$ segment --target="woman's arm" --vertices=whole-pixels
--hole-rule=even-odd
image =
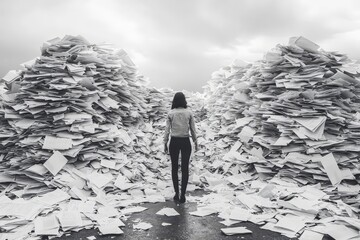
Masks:
[[[195,124],[194,117],[191,111],[190,116],[190,130],[192,139],[195,145],[195,149],[198,150],[197,140],[196,129]]]
[[[170,116],[168,115],[166,120],[166,124],[164,138],[164,150],[166,154],[168,151],[167,145],[169,138],[171,125]]]

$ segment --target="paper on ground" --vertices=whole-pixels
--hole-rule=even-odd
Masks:
[[[242,234],[252,233],[253,232],[249,230],[245,227],[235,227],[231,228],[222,228],[221,230],[225,235],[229,235]]]
[[[230,226],[238,223],[242,221],[235,221],[230,219],[226,219],[226,220],[219,222],[222,224],[226,226]]]
[[[309,230],[305,230],[300,237],[299,240],[322,240],[324,235],[324,234],[316,232]]]
[[[206,207],[200,207],[195,211],[193,212],[189,212],[189,214],[196,216],[202,217],[210,215],[218,212],[218,210],[212,208]]]
[[[101,225],[97,228],[99,228],[100,233],[104,235],[111,234],[121,234],[125,233],[118,227],[113,225]]]
[[[173,224],[169,223],[163,222],[162,225],[163,226],[169,226]]]
[[[147,209],[146,207],[136,206],[137,207],[132,207],[124,209],[121,210],[121,213],[125,215],[127,214],[138,213],[136,212],[141,212]]]
[[[54,151],[54,154],[44,163],[44,167],[46,167],[54,176],[65,166],[68,161],[59,151]]]
[[[288,214],[284,216],[275,224],[275,227],[280,228],[282,228],[293,231],[295,233],[299,232],[302,228],[304,228],[307,221],[308,220],[303,217],[296,216],[289,214]]]
[[[174,216],[180,215],[175,209],[171,208],[166,208],[166,207],[162,209],[155,214],[159,215],[172,216]]]
[[[125,225],[120,219],[115,217],[116,218],[103,217],[105,218],[98,219],[97,221],[99,225],[110,225],[119,226],[117,227],[125,226]]]
[[[359,231],[352,228],[348,227],[344,225],[332,223],[327,223],[323,226],[318,225],[310,229],[313,231],[315,231],[321,233],[326,234],[337,240],[346,240],[359,236]]]
[[[136,224],[133,225],[134,230],[135,229],[143,230],[147,230],[151,228],[152,226],[152,224],[145,222],[141,222],[137,224]]]

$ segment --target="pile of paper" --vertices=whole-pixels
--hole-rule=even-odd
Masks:
[[[265,56],[264,60],[256,62],[250,66],[239,83],[247,82],[249,86],[248,99],[241,112],[244,116],[228,122],[223,121],[219,131],[211,121],[199,124],[204,127],[202,136],[205,150],[199,156],[208,156],[207,160],[199,163],[196,168],[198,179],[218,194],[215,198],[221,202],[217,204],[213,200],[204,208],[217,210],[227,223],[233,221],[251,221],[257,223],[268,223],[263,227],[290,236],[298,236],[302,233],[311,236],[323,234],[335,224],[341,225],[351,236],[360,229],[357,219],[359,215],[358,202],[360,198],[359,171],[359,140],[357,132],[360,125],[359,111],[360,71],[359,66],[342,54],[324,51],[307,39],[300,37],[291,40],[288,46],[279,45]],[[238,204],[242,207],[231,215],[231,211],[224,208],[224,197],[232,206],[234,199],[234,190]],[[223,115],[228,103],[224,103],[220,106],[214,107],[209,115]],[[308,230],[314,223],[321,227]],[[332,218],[328,214],[336,216]]]
[[[292,178],[302,184],[322,182],[329,182],[333,185],[346,182],[357,185],[356,175],[360,174],[358,167],[359,138],[357,133],[360,125],[359,102],[360,81],[354,64],[344,55],[315,49],[316,45],[302,37],[291,41],[289,46],[279,46],[267,54],[262,62],[257,62],[250,67],[244,76],[250,86],[250,98],[241,113],[245,117],[235,119],[230,123],[222,125],[220,130],[216,133],[216,127],[211,129],[220,139],[215,143],[216,147],[235,150],[226,153],[225,158],[234,158],[244,162],[251,163],[258,173],[263,179],[270,178],[276,174]],[[221,107],[213,108],[214,114],[224,115],[225,104]],[[247,156],[239,156],[243,151]],[[246,80],[240,78],[239,84]]]
[[[322,182],[330,182],[335,186],[341,182],[347,184],[358,185],[355,175],[360,174],[358,169],[359,139],[358,134],[360,123],[359,119],[360,103],[359,95],[360,91],[360,79],[356,69],[350,70],[347,63],[351,62],[345,55],[323,51],[315,44],[301,37],[291,40],[288,46],[278,45],[276,49],[266,54],[263,62],[250,78],[250,95],[254,101],[253,105],[246,111],[245,115],[252,118],[248,125],[244,126],[239,134],[240,140],[245,144],[258,147],[261,151],[266,163],[259,166],[264,177],[273,175],[277,173],[283,177],[289,177],[302,184]]]
[[[236,60],[229,66],[224,67],[219,70],[214,72],[211,77],[206,86],[204,86],[205,106],[207,113],[207,117],[210,123],[210,127],[218,131],[223,126],[227,126],[233,123],[237,118],[243,117],[242,113],[246,107],[249,99],[248,92],[249,94],[249,88],[248,79],[245,75],[251,64],[238,60]]]
[[[31,178],[38,181],[40,185],[51,179],[63,168],[66,163],[86,164],[93,160],[110,161],[114,169],[117,162],[121,164],[125,162],[124,156],[125,148],[131,144],[133,140],[129,135],[127,127],[133,126],[140,122],[146,114],[146,104],[143,96],[146,90],[137,76],[137,69],[123,50],[114,49],[106,45],[92,45],[81,37],[66,36],[62,39],[56,38],[45,43],[41,49],[42,55],[30,63],[23,64],[27,68],[23,72],[9,73],[3,78],[10,91],[2,95],[3,101],[3,106],[0,112],[2,117],[1,134],[1,166],[9,169],[3,176],[14,176],[18,175]],[[17,90],[13,91],[13,85],[18,85]]]
[[[119,218],[125,219],[132,212],[127,210],[130,206],[145,202],[160,202],[172,194],[170,184],[164,176],[169,175],[170,171],[161,172],[158,165],[168,166],[149,157],[152,140],[146,137],[146,129],[152,125],[143,121],[148,121],[148,106],[144,96],[148,95],[148,88],[143,85],[143,78],[137,75],[137,69],[123,50],[114,49],[107,45],[92,45],[81,37],[66,36],[62,39],[54,39],[44,44],[40,57],[24,64],[25,71],[10,71],[3,79],[0,105],[0,190],[3,199],[0,214],[0,228],[8,232],[4,238],[9,239],[28,235],[35,225],[35,235],[61,235],[68,231],[76,231],[84,228],[98,227],[102,234],[121,233]],[[166,161],[164,154],[162,163]]]

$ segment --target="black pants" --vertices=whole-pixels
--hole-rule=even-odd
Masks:
[[[179,194],[178,172],[178,168],[179,154],[181,151],[181,168],[182,174],[181,191],[181,195],[185,195],[188,182],[189,174],[189,163],[191,152],[191,146],[190,139],[187,137],[171,137],[169,148],[170,155],[172,166],[172,179],[174,187],[175,193]]]

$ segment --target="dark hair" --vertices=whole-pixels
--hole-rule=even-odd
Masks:
[[[183,107],[181,108],[187,108],[187,102],[185,98],[185,95],[181,92],[177,92],[174,96],[172,103],[172,105],[171,109]]]

